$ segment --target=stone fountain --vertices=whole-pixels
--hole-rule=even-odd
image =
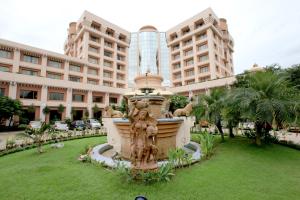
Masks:
[[[194,161],[200,159],[200,150],[197,144],[190,142],[190,129],[193,125],[194,121],[192,117],[178,117],[172,118],[172,114],[169,113],[169,99],[172,93],[163,89],[161,85],[163,79],[159,76],[146,73],[145,75],[136,77],[135,80],[136,86],[134,90],[125,94],[124,97],[127,100],[128,110],[125,118],[111,118],[111,114],[109,118],[103,118],[104,125],[107,129],[107,137],[108,143],[97,146],[92,150],[91,158],[114,168],[120,162],[133,169],[146,171],[157,169],[159,165],[165,162],[167,158],[169,149],[182,148],[189,149],[193,154]],[[117,157],[120,159],[115,159]]]

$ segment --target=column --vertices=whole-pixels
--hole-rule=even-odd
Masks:
[[[8,96],[13,99],[16,99],[17,97],[17,83],[13,81],[9,83],[9,89]]]
[[[85,65],[83,67],[83,83],[87,83],[87,75],[88,67],[89,66]]]
[[[105,93],[105,97],[104,102],[105,106],[108,106],[109,104],[109,93]]]
[[[93,118],[93,113],[92,108],[93,104],[92,91],[88,91],[87,102],[87,107],[89,114],[89,118]]]
[[[46,77],[46,73],[47,63],[47,55],[43,55],[42,58],[41,63],[42,67],[41,68],[41,72],[40,76],[45,77]]]
[[[64,75],[63,80],[68,80],[69,70],[69,62],[67,59],[64,63]]]
[[[19,72],[20,58],[20,50],[18,49],[14,49],[14,55],[13,62],[12,73],[16,73]]]
[[[88,60],[88,48],[89,44],[88,46],[89,42],[89,32],[87,31],[85,31],[83,37],[83,59]]]
[[[41,121],[45,121],[46,119],[46,117],[44,113],[43,114],[43,110],[46,106],[47,101],[48,87],[49,86],[44,85],[43,85],[41,89],[41,96],[40,103],[41,101],[40,108],[40,117]]]
[[[214,46],[213,37],[213,33],[211,29],[209,29],[211,28],[207,29],[207,36],[209,52],[209,63],[211,79],[216,79],[216,73],[215,56]]]
[[[72,88],[68,88],[67,90],[66,103],[66,118],[70,118],[71,119],[72,102]]]
[[[99,68],[100,72],[100,85],[103,85],[103,74],[104,70],[103,72],[104,61],[103,56],[104,58],[104,38],[102,37],[99,39],[101,40],[100,47],[101,45],[100,50],[100,64],[99,62],[100,66],[100,70]]]

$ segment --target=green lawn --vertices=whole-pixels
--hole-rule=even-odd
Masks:
[[[130,184],[123,181],[113,171],[93,165],[81,163],[76,159],[85,145],[105,142],[105,137],[90,138],[65,142],[65,147],[61,149],[50,149],[47,145],[45,153],[38,155],[34,149],[0,157],[0,199],[10,200],[29,199],[56,199],[104,199],[125,199],[132,200],[137,195],[141,194],[147,196],[149,200],[172,199],[203,199],[207,200],[212,199],[265,199],[299,199],[300,193],[300,151],[277,145],[272,145],[262,148],[258,148],[250,144],[247,140],[240,138],[229,140],[217,146],[216,153],[211,159],[177,171],[172,181],[168,183],[159,183],[148,186],[140,184]]]

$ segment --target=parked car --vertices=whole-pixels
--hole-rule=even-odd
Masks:
[[[68,131],[69,129],[68,125],[64,122],[62,121],[55,121],[54,125],[54,129],[57,130],[64,131]]]
[[[30,121],[29,126],[28,124],[28,128],[37,129],[41,128],[42,124],[42,122],[40,121]]]
[[[102,126],[101,125],[98,120],[94,119],[88,119],[87,122],[87,127],[91,129],[98,129]]]
[[[86,126],[83,120],[76,120],[72,122],[70,128],[72,130],[77,129],[81,130],[85,130]]]

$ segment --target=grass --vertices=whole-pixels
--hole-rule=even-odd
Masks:
[[[178,199],[182,200],[203,199],[209,200],[214,199],[265,199],[298,199],[300,194],[300,151],[278,145],[269,145],[262,148],[258,148],[252,145],[245,139],[241,138],[229,139],[224,143],[218,145],[215,153],[210,160],[201,162],[188,168],[177,170],[176,175],[171,182],[148,185],[129,183],[122,181],[115,172],[95,165],[80,163],[77,158],[86,145],[106,142],[106,137],[97,137],[64,142],[66,146],[62,149],[51,149],[48,145],[44,148],[46,152],[40,155],[36,153],[36,148],[5,156],[0,158],[0,199],[10,200],[21,199],[53,199],[57,200],[62,199],[126,199],[131,200],[138,195],[146,195],[150,200],[163,199]]]

